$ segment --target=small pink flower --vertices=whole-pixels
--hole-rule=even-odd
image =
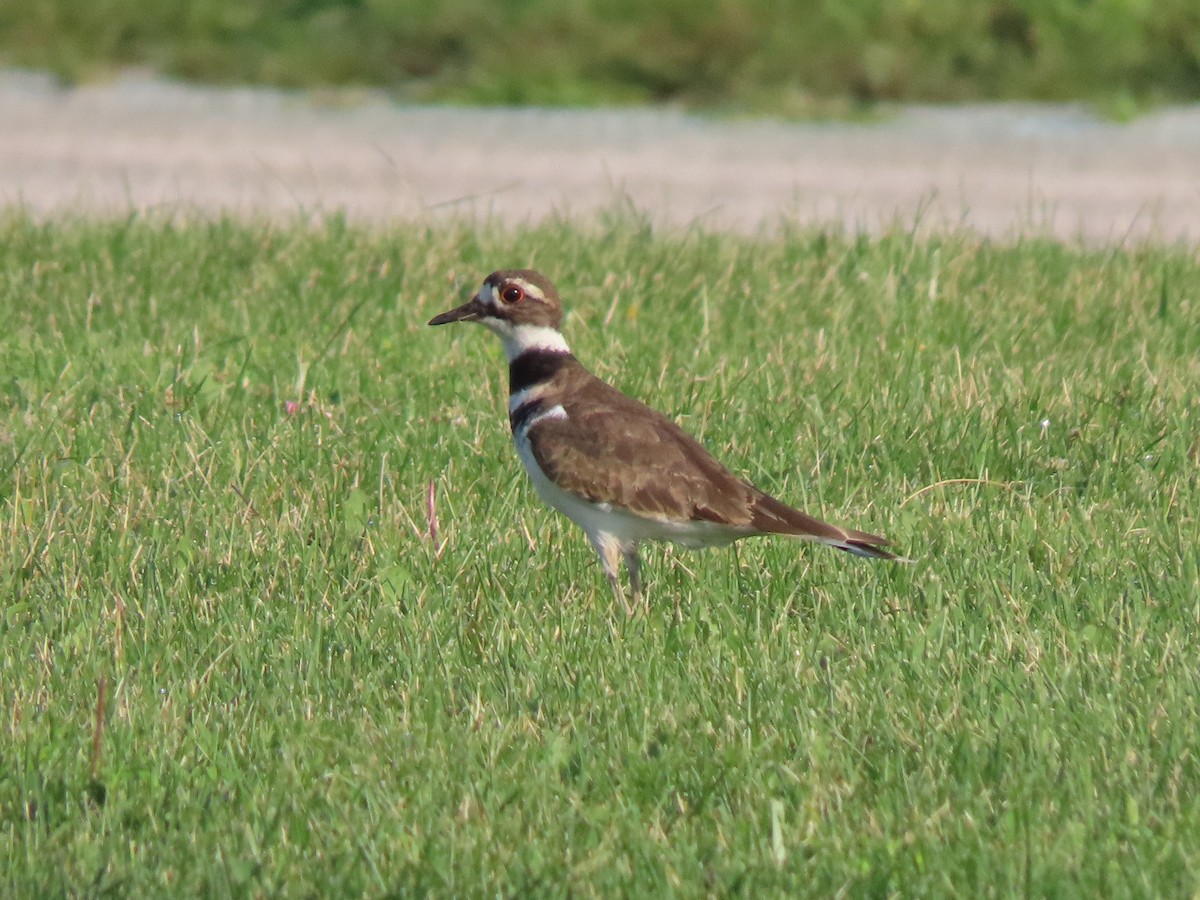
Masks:
[[[288,416],[295,416],[302,408],[300,402],[289,400],[285,402],[285,411]]]

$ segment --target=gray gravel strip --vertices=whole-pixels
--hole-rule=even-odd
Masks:
[[[669,110],[474,109],[396,106],[377,93],[332,94],[325,98],[267,90],[198,88],[132,75],[107,84],[62,90],[44,75],[0,73],[0,204],[22,204],[39,218],[64,214],[125,215],[132,209],[293,219],[342,211],[352,220],[374,222],[468,215],[512,224],[562,214],[585,217],[628,201],[662,225],[755,231],[787,220],[874,231],[899,223],[926,229],[964,225],[997,238],[1036,234],[1101,244],[1143,239],[1196,241],[1200,234],[1200,107],[1167,109],[1125,124],[1100,121],[1080,108],[1057,106],[906,107],[873,124],[713,120]]]

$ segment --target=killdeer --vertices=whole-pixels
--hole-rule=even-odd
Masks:
[[[516,450],[541,499],[583,528],[599,557],[615,596],[630,614],[642,601],[638,551],[639,541],[670,541],[692,548],[722,545],[753,535],[780,534],[822,543],[859,556],[889,560],[898,559],[881,536],[832,525],[790,507],[731,473],[695,440],[667,417],[600,380],[575,359],[561,333],[562,308],[557,290],[545,276],[534,270],[504,270],[491,273],[471,300],[430,320],[430,326],[459,322],[480,322],[500,338],[509,364],[509,419]],[[622,557],[627,565],[633,604],[626,602],[618,574]]]

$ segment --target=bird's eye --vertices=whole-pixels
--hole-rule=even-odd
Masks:
[[[513,285],[508,285],[501,291],[501,298],[504,303],[509,304],[514,304],[520,301],[524,297],[524,293],[521,288]]]

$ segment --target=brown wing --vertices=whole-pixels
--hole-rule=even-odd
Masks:
[[[883,559],[900,559],[897,555],[886,549],[889,542],[881,536],[853,529],[844,528],[825,522],[793,508],[764,493],[760,493],[754,504],[751,525],[760,532],[788,534],[807,539],[813,539],[859,556]]]
[[[878,535],[837,526],[794,509],[736,477],[692,437],[660,413],[623,394],[579,367],[560,380],[565,418],[544,418],[528,433],[532,452],[540,468],[562,488],[595,502],[624,507],[642,516],[673,521],[707,521],[747,529],[746,533],[779,533],[819,541],[857,555],[888,559],[899,558],[885,548],[888,542]]]
[[[704,520],[737,526],[749,524],[759,492],[729,472],[691,436],[661,414],[592,377],[562,399],[567,418],[544,418],[528,434],[532,452],[542,470],[564,489],[595,502],[624,507],[642,516],[677,521]]]

